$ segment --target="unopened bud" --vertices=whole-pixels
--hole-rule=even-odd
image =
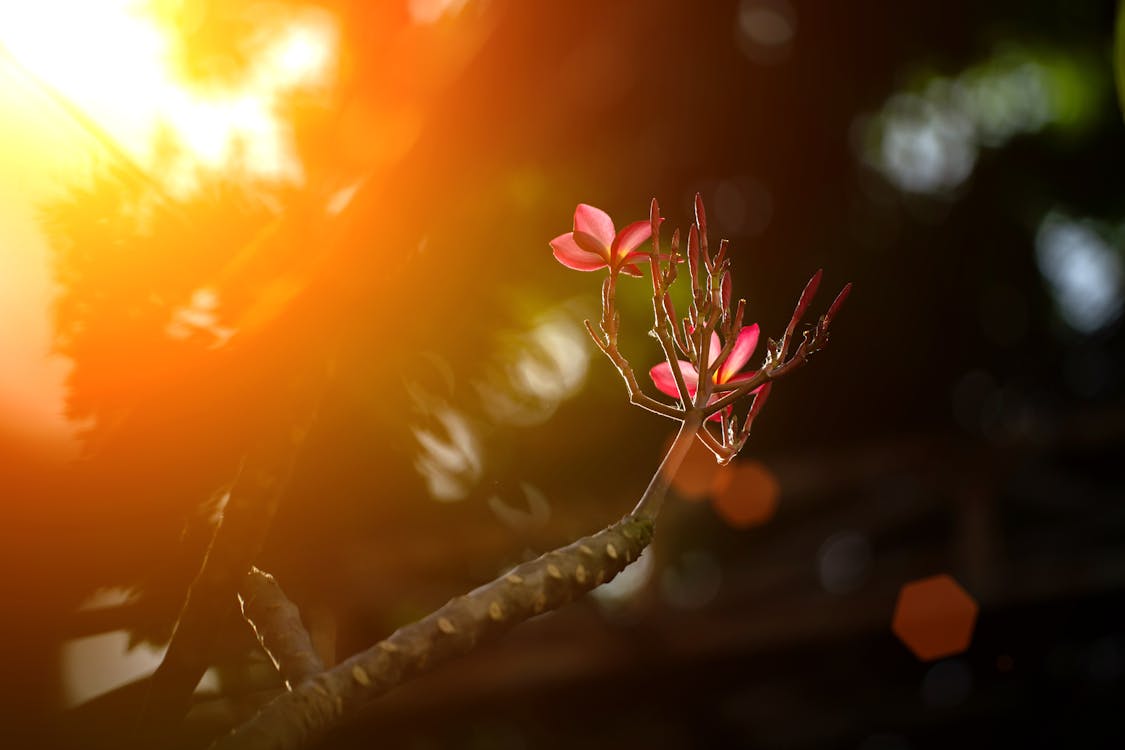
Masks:
[[[755,395],[753,402],[747,416],[747,422],[752,422],[755,417],[759,414],[764,407],[772,389],[772,383],[765,383],[758,391]]]
[[[721,239],[718,252],[715,258],[715,264],[718,265],[723,263],[726,259],[727,252],[729,247],[729,242],[725,239]]]
[[[699,261],[700,257],[698,228],[694,225],[690,227],[688,235],[688,267],[693,291],[698,293],[699,288]]]
[[[824,317],[824,323],[827,327],[831,322],[850,294],[852,287],[852,283],[848,282],[842,289],[832,303]]]
[[[713,268],[708,250],[707,225],[706,216],[702,198],[700,193],[696,193],[694,201],[696,224],[698,228],[700,245],[701,255],[708,269]]]
[[[823,269],[819,269],[810,279],[803,291],[797,305],[793,318],[799,321],[803,316],[809,305],[817,292],[823,273]]]

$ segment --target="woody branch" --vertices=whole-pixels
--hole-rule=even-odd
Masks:
[[[648,217],[653,249],[648,253],[653,291],[653,334],[660,343],[678,404],[667,404],[643,392],[630,363],[618,347],[622,319],[616,305],[616,287],[623,271],[633,276],[629,254],[616,254],[619,238],[601,240],[604,262],[590,261],[592,238],[584,233],[579,244],[578,211],[572,244],[555,249],[560,262],[583,271],[609,267],[602,287],[600,333],[586,320],[587,332],[623,377],[631,403],[680,422],[679,432],[632,513],[602,531],[548,553],[460,597],[333,668],[287,680],[291,689],[270,702],[254,717],[214,743],[213,750],[303,748],[355,713],[366,703],[407,680],[536,615],[560,607],[613,578],[647,548],[669,483],[694,440],[699,438],[722,461],[729,461],[744,446],[753,422],[765,404],[772,382],[801,366],[828,342],[828,328],[851,288],[848,284],[789,357],[793,337],[820,283],[819,270],[806,287],[780,342],[770,342],[764,367],[752,375],[733,375],[745,362],[757,339],[757,326],[741,327],[747,303],[741,299],[731,308],[730,258],[725,240],[714,257],[709,254],[703,201],[696,195],[695,221],[688,233],[686,260],[680,253],[680,234],[674,233],[670,255],[662,256],[659,235],[661,219],[657,202],[653,199]],[[691,284],[687,317],[679,319],[668,291],[686,261]],[[271,629],[281,627],[303,633],[298,617],[288,615],[280,626],[267,617],[253,620],[264,647],[278,639]],[[754,397],[741,426],[731,412],[735,402],[748,394]],[[685,373],[677,352],[688,358],[684,364],[694,369],[694,381]],[[707,425],[718,415],[721,429],[717,436]],[[712,342],[718,328],[726,342],[717,348]]]

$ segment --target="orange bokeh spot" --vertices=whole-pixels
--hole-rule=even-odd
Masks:
[[[686,500],[697,502],[706,499],[711,492],[713,485],[728,467],[721,467],[712,453],[699,440],[694,440],[692,445],[676,473],[671,477],[671,484],[675,491]],[[670,439],[664,447],[665,454],[672,443]]]
[[[712,502],[715,510],[731,527],[744,528],[764,524],[775,514],[780,496],[780,484],[775,475],[763,464],[757,461],[747,461],[733,464],[717,474],[711,486],[713,497]]]
[[[969,647],[979,609],[977,602],[950,575],[940,574],[905,584],[900,590],[892,622],[892,631],[921,661],[931,661],[963,652]]]

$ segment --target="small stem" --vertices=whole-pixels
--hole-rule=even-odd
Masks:
[[[772,389],[772,383],[768,383],[763,386],[755,393],[753,402],[749,411],[748,411],[746,419],[735,440],[739,451],[749,437],[753,423],[766,404]]]
[[[664,297],[660,294],[654,280],[654,296],[653,300],[654,318],[654,325],[653,330],[661,346],[676,383],[681,405],[685,409],[691,405],[690,393],[679,365],[675,350],[675,345],[669,330],[674,331],[673,324],[667,316],[667,312],[664,306]]]
[[[738,339],[739,330],[740,332],[745,309],[745,300],[740,299],[733,318],[727,318],[730,323],[730,329],[726,333],[726,340],[723,347],[715,361],[710,364],[710,371],[713,380],[715,375],[722,366],[726,362]],[[716,384],[716,388],[721,387],[721,384]]]
[[[796,328],[816,293],[823,275],[823,270],[819,269],[810,279],[803,290],[780,343],[778,361],[785,360]]]
[[[701,193],[696,193],[694,200],[695,222],[699,235],[701,253],[706,265],[708,271],[713,270],[713,264],[708,251],[708,237],[706,215]]]
[[[590,322],[586,321],[586,328],[591,337],[599,348],[612,362],[625,382],[630,403],[662,416],[678,420],[683,418],[682,410],[667,404],[660,402],[644,393],[639,384],[629,362],[622,356],[613,343],[608,343],[601,341],[594,331]]]
[[[667,294],[659,261],[660,244],[658,239],[661,220],[658,203],[654,197],[650,205],[650,228],[653,243],[650,255],[650,263],[652,279],[654,324],[653,331],[662,347],[666,361],[670,368],[677,386],[681,408],[685,410],[690,406],[690,394],[675,353],[675,335],[674,310],[670,298]],[[670,268],[674,268],[676,262],[675,255],[676,240],[673,239],[673,256],[670,262]]]
[[[728,447],[722,444],[704,425],[698,431],[697,436],[702,443],[714,454],[717,460],[724,464],[728,462],[733,458],[734,452]]]
[[[697,331],[698,338],[697,355],[695,363],[699,375],[695,400],[693,407],[697,409],[705,409],[711,397],[715,383],[710,367],[709,357],[710,353],[710,342],[717,316],[713,315]],[[706,416],[715,412],[711,411]]]
[[[703,416],[699,409],[691,409],[686,414],[679,430],[672,444],[632,513],[634,517],[655,519],[659,513],[672,478],[678,470],[689,450],[693,441],[703,426]]]
[[[723,396],[707,405],[708,416],[733,403],[763,384],[771,381],[776,375],[772,368],[765,367],[748,380],[738,382],[736,389],[728,392]]]
[[[585,321],[586,329],[596,344],[618,370],[625,382],[630,402],[656,414],[674,419],[682,419],[684,413],[681,409],[662,403],[644,393],[629,362],[621,353],[617,346],[618,316],[615,305],[617,272],[612,269],[603,286],[602,301],[603,306],[601,327],[604,335],[604,339],[596,335],[589,321]]]

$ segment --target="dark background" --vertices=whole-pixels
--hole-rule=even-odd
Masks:
[[[1121,331],[1123,206],[1115,178],[1125,157],[1111,73],[1113,2],[645,2],[469,3],[444,40],[393,36],[404,17],[397,4],[339,4],[348,80],[327,105],[294,105],[294,125],[311,179],[302,191],[246,184],[234,169],[182,206],[205,241],[180,241],[172,223],[99,234],[82,223],[89,193],[54,208],[56,246],[91,249],[63,289],[73,302],[110,289],[101,307],[61,307],[59,330],[87,315],[74,356],[71,409],[94,420],[91,458],[65,470],[20,458],[20,446],[8,447],[12,494],[34,498],[12,523],[13,679],[9,703],[94,747],[131,713],[130,695],[63,712],[58,709],[57,645],[73,636],[126,627],[141,640],[162,641],[207,535],[179,533],[228,474],[261,422],[287,395],[277,384],[333,349],[338,369],[262,561],[310,617],[328,623],[342,657],[518,561],[627,513],[655,467],[672,425],[627,405],[618,375],[574,331],[595,312],[600,275],[571,273],[552,260],[546,241],[567,230],[578,201],[605,208],[619,225],[642,218],[656,195],[671,226],[687,226],[695,191],[709,204],[713,234],[732,240],[736,290],[766,334],[779,335],[806,278],[823,266],[827,297],[848,280],[856,285],[825,354],[776,388],[742,459],[765,467],[781,488],[776,512],[764,525],[735,529],[709,504],[676,497],[661,522],[649,584],[627,605],[573,604],[389,696],[329,741],[328,747],[476,748],[633,747],[861,748],[1120,747],[1125,675],[1122,443],[1125,436]],[[281,196],[291,222],[312,228],[231,284],[232,308],[281,275],[304,280],[298,300],[233,355],[203,345],[161,349],[162,309],[126,332],[113,315],[154,288],[184,294],[209,280],[256,226],[254,191]],[[890,631],[900,586],[937,573],[949,573],[981,606],[970,648],[950,659],[921,663]],[[223,695],[201,695],[184,743],[215,731],[274,685],[260,663],[246,670],[247,634],[232,632],[221,652]],[[367,208],[341,253],[310,270],[300,262],[330,230],[300,216],[335,187],[372,174]],[[408,111],[417,138],[393,157],[346,149],[356,107],[383,123]],[[1074,322],[1048,271],[1052,230],[1080,238],[1065,246],[1081,301],[1108,288],[1105,314]],[[566,369],[528,335],[546,318],[591,356],[581,387],[563,386]],[[627,352],[641,372],[658,354],[646,331],[645,282],[625,282]],[[99,618],[72,612],[92,589],[131,585],[137,598]],[[419,429],[446,446],[447,503],[433,499]],[[138,197],[107,177],[92,215],[119,215]],[[528,391],[510,368],[530,350],[547,385]],[[897,170],[878,157],[899,126],[908,149]],[[95,263],[130,267],[129,284],[89,274]],[[501,415],[487,399],[506,390],[522,407]],[[474,437],[473,459],[456,458],[463,423]],[[145,243],[166,249],[160,264],[137,265]],[[1003,76],[1016,68],[1034,80],[1021,90]],[[138,373],[138,388],[121,388],[122,372]],[[963,95],[977,84],[993,98]]]

